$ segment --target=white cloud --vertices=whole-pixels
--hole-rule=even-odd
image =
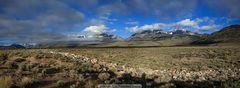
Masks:
[[[162,27],[166,24],[159,23],[155,23],[157,24],[146,25],[138,27],[140,26],[129,27],[131,28],[127,27],[125,29],[131,32],[140,32],[146,30],[157,30],[162,29]]]
[[[97,26],[92,26],[86,27],[83,31],[88,33],[91,34],[100,34],[108,32],[114,32],[117,30],[115,29],[110,29],[104,25],[95,25]]]
[[[214,20],[209,19],[211,18],[205,17],[203,18],[198,18],[193,20],[187,19],[177,22],[177,25],[183,27],[188,27],[201,31],[214,30],[218,27],[220,26],[218,25],[216,25]],[[204,23],[204,25],[201,25],[201,23]]]
[[[133,25],[138,25],[140,23],[137,21],[129,21],[124,24]]]
[[[214,30],[219,26],[217,25],[208,25],[204,26],[202,26],[198,29],[202,31]]]
[[[149,25],[140,26],[126,27],[125,29],[128,31],[136,33],[137,32],[141,32],[145,30],[153,30],[164,29],[177,30],[175,29],[180,30],[184,29],[186,30],[199,31],[203,31],[214,30],[218,28],[219,26],[220,25],[216,25],[214,20],[211,19],[207,17],[203,17],[205,18],[197,18],[192,20],[190,19],[185,19],[177,22],[171,23],[156,23]]]
[[[177,22],[177,25],[186,26],[194,27],[198,27],[198,22],[193,20],[188,19],[184,19],[186,20],[183,20],[179,22]]]
[[[84,29],[83,31],[86,32],[95,34],[99,34],[107,32],[108,28],[104,25],[100,25],[96,26],[90,26]]]

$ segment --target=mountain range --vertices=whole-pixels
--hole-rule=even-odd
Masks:
[[[221,43],[240,43],[240,25],[232,25],[222,29],[211,34],[201,34],[185,30],[174,30],[167,32],[161,31],[163,30],[146,30],[132,35],[124,41],[117,42],[111,43],[105,46],[170,46],[189,45],[203,45]]]
[[[141,32],[136,33],[125,39],[120,37],[116,35],[110,35],[106,33],[99,34],[95,35],[97,39],[98,40],[91,41],[93,40],[77,41],[58,41],[41,43],[33,46],[33,45],[29,46],[29,44],[19,45],[21,44],[13,44],[9,46],[0,46],[0,48],[31,48],[35,47],[39,48],[60,47],[87,47],[85,46],[94,47],[112,47],[125,46],[123,47],[130,46],[169,46],[190,45],[208,44],[221,43],[240,43],[240,25],[232,25],[224,28],[219,31],[214,32],[211,34],[200,34],[198,33],[185,30],[173,30],[168,32],[164,32],[164,31],[160,29],[156,30],[145,30]],[[86,38],[83,36],[81,36],[77,38]]]

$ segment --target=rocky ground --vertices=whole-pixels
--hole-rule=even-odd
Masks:
[[[89,88],[93,88],[100,84],[140,84],[144,87],[153,87],[170,88],[180,87],[201,88],[214,88],[212,87],[221,88],[236,88],[240,87],[240,68],[231,68],[209,69],[196,71],[187,69],[177,69],[173,68],[169,69],[154,70],[150,68],[131,67],[123,65],[116,63],[109,63],[97,58],[90,58],[80,55],[65,52],[61,52],[53,50],[47,50],[41,49],[39,50],[17,50],[1,51],[0,62],[0,84],[2,84],[2,87],[23,88],[21,87],[30,88],[36,88],[34,87],[43,88],[61,88],[65,87],[70,88],[83,88],[81,87]]]

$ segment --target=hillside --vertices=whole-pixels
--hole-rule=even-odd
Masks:
[[[0,49],[21,49],[26,48],[24,46],[17,44],[11,44],[13,45],[5,46],[0,46]]]
[[[212,40],[222,42],[240,42],[240,25],[232,25],[227,27],[226,27],[219,31],[212,33],[210,37],[209,35],[209,39]]]

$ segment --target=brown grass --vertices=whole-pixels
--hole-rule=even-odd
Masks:
[[[0,77],[0,88],[10,88],[12,83],[12,78],[9,76],[2,76],[4,77]]]
[[[199,70],[202,70],[210,68],[216,69],[221,68],[233,68],[240,67],[240,65],[238,59],[240,56],[240,47],[238,46],[204,46],[198,47],[200,46],[195,46],[193,47],[163,47],[141,48],[91,48],[69,49],[57,49],[56,51],[75,53],[75,54],[84,56],[92,58],[97,58],[104,61],[109,62],[117,63],[121,65],[124,65],[134,67],[141,67],[155,69],[160,69],[158,70],[165,69],[175,68],[179,69],[184,68]]]

